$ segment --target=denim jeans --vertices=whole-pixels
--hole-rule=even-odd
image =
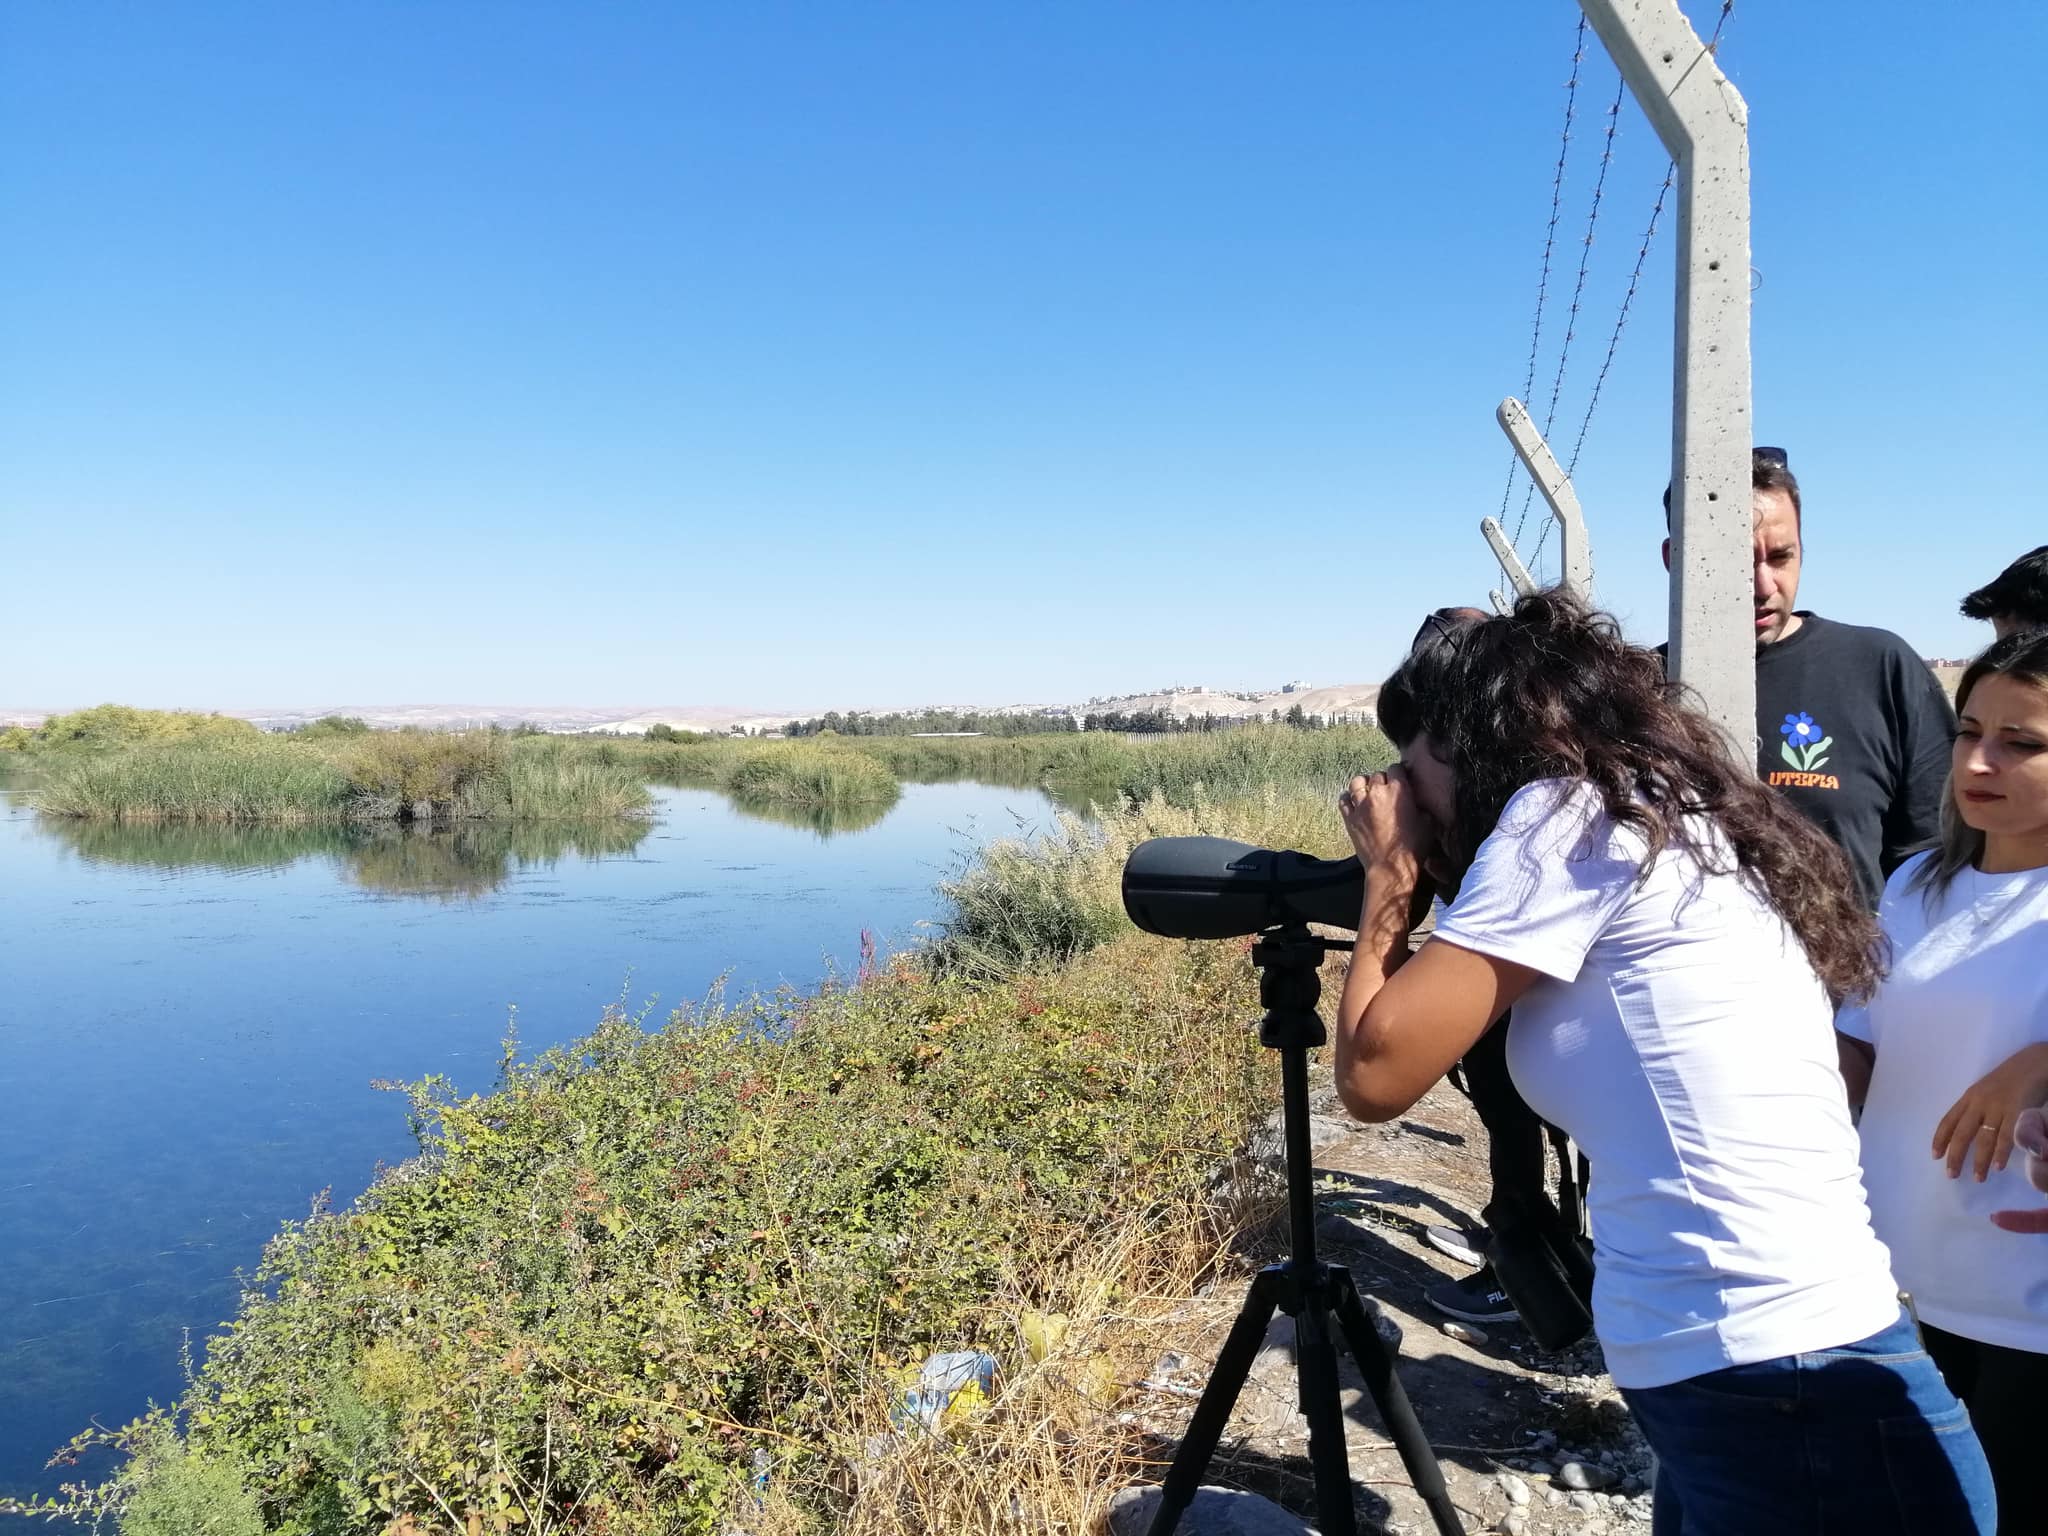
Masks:
[[[1855,1344],[1716,1371],[1666,1386],[1622,1392],[1659,1461],[1652,1536],[1992,1536],[1997,1520],[1990,1472],[1965,1408],[1946,1385],[1903,1310],[1897,1324]]]

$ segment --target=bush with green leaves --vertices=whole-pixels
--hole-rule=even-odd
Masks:
[[[34,733],[35,746],[53,748],[109,748],[147,744],[194,743],[222,744],[253,741],[263,734],[248,721],[212,713],[154,710],[111,704],[103,705],[48,717]]]

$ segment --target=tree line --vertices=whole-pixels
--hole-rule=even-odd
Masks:
[[[829,712],[813,719],[791,721],[784,730],[791,737],[809,736],[828,731],[844,736],[905,736],[926,733],[973,733],[994,736],[1035,735],[1076,731],[1078,727],[1070,715],[991,713],[968,711],[930,710],[908,713]]]
[[[1009,714],[938,710],[883,714],[830,712],[812,719],[793,721],[784,729],[790,737],[814,736],[827,731],[843,736],[905,736],[926,733],[960,732],[999,736],[1033,735],[1081,730],[1133,734],[1180,734],[1217,732],[1252,723],[1269,723],[1307,730],[1322,729],[1345,722],[1337,717],[1306,713],[1298,703],[1285,710],[1274,709],[1267,715],[1235,716],[1210,713],[1180,717],[1165,709],[1088,711],[1078,722],[1071,715]]]

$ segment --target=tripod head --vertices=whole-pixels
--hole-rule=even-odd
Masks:
[[[1326,1044],[1328,1036],[1317,1010],[1321,989],[1319,972],[1322,959],[1329,952],[1353,949],[1352,940],[1323,938],[1310,932],[1306,924],[1294,921],[1262,932],[1253,945],[1251,960],[1260,972],[1260,1000],[1265,1012],[1261,1022],[1261,1043],[1273,1049],[1305,1051]]]

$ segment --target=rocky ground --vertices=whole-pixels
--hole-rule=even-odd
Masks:
[[[1325,1256],[1346,1266],[1400,1334],[1400,1376],[1433,1445],[1467,1532],[1620,1534],[1648,1530],[1650,1458],[1590,1341],[1558,1354],[1539,1349],[1517,1325],[1455,1325],[1426,1306],[1425,1288],[1470,1272],[1422,1240],[1429,1224],[1473,1229],[1486,1198],[1485,1134],[1462,1095],[1442,1084],[1396,1125],[1368,1126],[1346,1119],[1327,1088],[1316,1095],[1317,1194]],[[1305,1422],[1297,1410],[1291,1320],[1282,1316],[1272,1327],[1206,1482],[1262,1497],[1211,1495],[1182,1521],[1183,1536],[1228,1532],[1301,1532],[1314,1517]],[[1243,1286],[1220,1287],[1178,1313],[1133,1422],[1171,1454],[1242,1300]],[[1342,1372],[1347,1444],[1361,1532],[1430,1533],[1436,1528],[1411,1483],[1355,1368],[1346,1359]],[[1143,1532],[1151,1498],[1132,1490],[1110,1522],[1115,1532]],[[1303,1514],[1289,1517],[1267,1500]]]

